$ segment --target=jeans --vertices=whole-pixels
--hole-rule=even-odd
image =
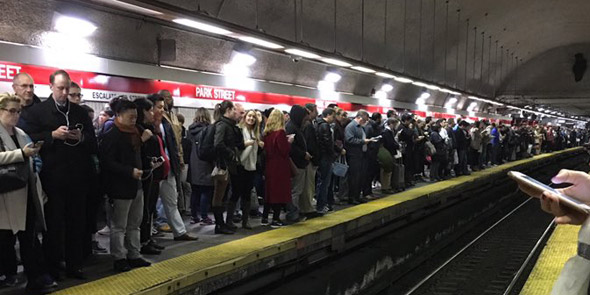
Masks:
[[[141,257],[140,252],[140,226],[143,218],[144,200],[144,194],[142,189],[139,189],[134,199],[113,199],[113,214],[110,241],[110,245],[111,253],[116,260],[125,259],[136,259]]]
[[[160,196],[163,207],[168,223],[172,230],[175,237],[181,236],[186,233],[186,229],[183,221],[178,209],[178,194],[175,176],[171,172],[166,179],[160,182]]]
[[[326,158],[322,158],[320,162],[319,169],[319,191],[317,197],[317,205],[316,209],[319,211],[325,209],[323,208],[329,205],[333,205],[334,202],[332,184],[332,175],[333,167],[332,169],[333,160]]]
[[[208,217],[208,211],[212,201],[214,186],[196,185],[192,185],[191,204],[191,214],[193,219],[197,219],[200,212],[201,218],[205,218]]]

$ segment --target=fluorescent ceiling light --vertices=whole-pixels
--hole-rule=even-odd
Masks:
[[[387,98],[387,93],[385,91],[381,91],[381,90],[375,93],[374,97],[381,100],[386,100]]]
[[[450,90],[445,88],[441,88],[440,91],[442,92],[449,93],[453,92]]]
[[[233,33],[225,29],[215,26],[192,20],[188,19],[180,18],[178,19],[174,19],[173,22],[180,24],[200,30],[215,34],[226,35],[232,34]]]
[[[422,82],[416,81],[417,82],[412,82],[412,84],[420,87],[425,87],[428,85]]]
[[[56,31],[69,35],[80,37],[87,37],[91,35],[97,28],[94,24],[88,21],[77,18],[66,16],[61,16],[56,19],[55,27]]]
[[[374,73],[377,72],[373,70],[365,67],[359,66],[353,66],[352,69],[363,72],[368,73]]]
[[[430,97],[431,95],[431,94],[425,91],[423,92],[422,93],[419,98],[422,99],[426,99]]]
[[[483,100],[481,98],[474,96],[468,96],[468,98],[475,100]]]
[[[253,56],[247,53],[239,52],[234,52],[232,57],[231,64],[232,64],[240,66],[248,67],[252,65],[256,62],[257,59]]]
[[[143,14],[156,15],[163,15],[163,13],[161,12],[139,6],[124,2],[116,0],[111,0],[108,2],[110,2],[115,6],[116,6],[135,12]]]
[[[401,83],[410,83],[414,82],[414,81],[408,78],[402,77],[393,77],[394,80]]]
[[[250,72],[248,67],[242,66],[243,65],[231,64],[225,64],[223,67],[222,72],[225,76],[238,77],[248,77]]]
[[[455,95],[461,95],[461,93],[455,91],[451,91],[448,93]]]
[[[335,88],[334,83],[333,83],[323,80],[318,82],[318,90],[321,92],[334,92],[335,90]]]
[[[284,47],[278,44],[274,43],[264,40],[253,37],[245,36],[241,36],[237,39],[250,43],[264,47],[272,49],[280,49],[284,48]]]
[[[381,88],[381,91],[388,92],[392,91],[393,90],[393,86],[390,84],[383,84]]]
[[[381,77],[388,78],[393,78],[395,79],[396,77],[390,74],[382,72],[377,72],[376,75]]]
[[[321,60],[326,63],[338,66],[345,67],[350,67],[353,65],[351,64],[337,59],[327,58],[322,58]]]
[[[452,105],[456,103],[457,102],[457,98],[456,97],[452,97],[445,103],[444,107],[448,109],[448,108],[452,108]]]
[[[427,89],[434,90],[438,90],[436,91],[440,90],[440,87],[433,85],[427,85],[425,86]]]
[[[286,49],[285,52],[295,55],[307,58],[315,59],[319,59],[321,58],[319,55],[309,52],[297,49]]]
[[[418,98],[417,97],[415,104],[420,105],[425,105],[425,102],[426,98],[423,98],[422,96]]]
[[[324,80],[329,82],[332,83],[337,83],[342,78],[340,74],[332,72],[328,72],[324,78]]]

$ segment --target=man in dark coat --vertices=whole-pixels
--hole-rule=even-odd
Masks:
[[[290,157],[296,168],[295,176],[293,174],[291,183],[292,191],[292,202],[287,205],[288,212],[287,221],[297,221],[299,218],[299,204],[305,187],[306,173],[306,169],[312,157],[307,150],[307,145],[303,131],[303,123],[308,115],[307,110],[303,107],[295,104],[291,109],[289,115],[290,119],[285,128],[287,135],[294,135],[294,141],[291,146]]]
[[[89,192],[89,184],[94,173],[92,154],[97,154],[97,144],[92,123],[87,113],[83,108],[68,101],[68,97],[71,80],[67,72],[60,70],[50,75],[50,88],[52,93],[46,101],[35,105],[30,109],[25,130],[31,137],[33,141],[45,141],[40,153],[43,163],[43,167],[40,174],[44,191],[48,194],[48,201],[46,208],[47,233],[44,238],[44,246],[52,275],[59,278],[58,267],[60,259],[64,256],[68,275],[82,280],[86,277],[82,271],[83,261],[83,245],[86,226],[86,211],[84,210]]]
[[[459,163],[457,169],[458,175],[469,175],[470,173],[467,167],[467,151],[470,145],[470,136],[467,130],[470,125],[467,121],[461,121],[459,124],[459,128],[456,129],[455,132],[456,147],[458,155]]]
[[[364,131],[363,126],[370,120],[367,111],[359,110],[354,120],[347,125],[345,129],[345,146],[347,153],[349,167],[348,171],[349,175],[349,204],[357,204],[367,202],[366,198],[361,198],[360,195],[363,183],[363,174],[366,174],[367,166],[366,155],[367,149],[367,144],[371,142]]]
[[[309,103],[304,106],[308,112],[308,117],[303,124],[303,131],[306,143],[307,152],[311,155],[311,159],[306,168],[306,177],[302,197],[299,202],[301,213],[306,214],[310,214],[315,211],[313,206],[312,201],[316,194],[316,174],[320,162],[318,142],[316,131],[317,127],[317,123],[316,119],[318,115],[317,105]]]
[[[34,81],[32,77],[28,74],[24,72],[21,72],[14,77],[12,87],[15,93],[21,101],[21,112],[17,126],[22,129],[26,129],[26,123],[29,117],[29,112],[33,105],[41,103],[41,101],[34,93]]]
[[[342,154],[342,148],[336,146],[334,140],[334,133],[330,125],[335,121],[335,113],[334,109],[328,108],[322,112],[322,117],[317,120],[317,137],[319,152],[319,178],[319,191],[317,194],[317,212],[322,213],[326,213],[332,209],[334,204],[332,180],[332,166],[338,155]]]

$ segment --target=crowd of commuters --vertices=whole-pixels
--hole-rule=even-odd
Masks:
[[[0,94],[0,165],[26,165],[27,185],[0,195],[0,285],[8,287],[17,284],[17,258],[15,247],[17,238],[29,290],[52,291],[63,274],[81,280],[86,278],[83,268],[85,260],[93,253],[108,253],[96,240],[97,233],[110,236],[110,253],[114,258],[113,268],[118,272],[151,265],[142,255],[158,255],[165,249],[152,238],[159,230],[171,232],[175,241],[194,241],[198,238],[189,234],[182,214],[190,214],[190,224],[214,225],[214,234],[232,234],[239,230],[252,229],[251,218],[261,218],[261,224],[275,228],[328,214],[339,203],[357,204],[367,202],[378,194],[390,194],[414,186],[417,181],[430,182],[468,174],[486,167],[588,142],[586,131],[522,123],[509,126],[481,121],[472,122],[450,119],[415,118],[411,113],[390,111],[385,119],[378,113],[370,114],[360,109],[352,118],[335,104],[319,112],[315,104],[294,105],[288,113],[277,109],[247,110],[238,103],[223,101],[216,105],[212,116],[206,108],[197,109],[192,123],[186,130],[183,116],[174,112],[174,102],[169,91],[165,90],[132,101],[125,97],[116,97],[95,117],[94,110],[82,104],[81,86],[71,81],[67,72],[59,70],[49,76],[51,94],[43,103],[34,93],[34,81],[30,75],[21,72],[13,79],[14,94]],[[106,224],[99,232],[97,225]]]

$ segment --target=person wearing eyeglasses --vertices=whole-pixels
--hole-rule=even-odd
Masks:
[[[61,259],[65,259],[66,269],[66,274],[71,277],[79,279],[85,279],[85,275],[82,270],[84,258],[84,245],[86,229],[86,211],[80,208],[86,208],[86,204],[95,176],[95,166],[91,155],[96,155],[98,151],[97,143],[92,122],[86,111],[78,105],[69,102],[68,97],[71,83],[71,79],[68,73],[63,70],[59,70],[50,75],[50,88],[52,93],[47,100],[32,107],[25,131],[29,134],[34,141],[43,140],[45,144],[40,153],[43,163],[43,168],[40,175],[43,186],[48,198],[46,209],[47,232],[44,236],[43,245],[50,268],[50,274],[58,279]]]
[[[75,82],[71,82],[70,89],[68,96],[68,100],[72,103],[79,105],[81,104],[83,96],[81,93],[81,87]]]
[[[28,282],[27,289],[34,291],[48,292],[57,287],[55,280],[46,274],[41,263],[42,255],[37,246],[36,236],[39,230],[44,230],[45,226],[43,215],[43,201],[41,195],[41,188],[34,170],[31,158],[37,154],[40,148],[40,144],[32,144],[31,140],[23,130],[16,127],[21,111],[21,102],[18,97],[4,92],[0,97],[0,167],[5,165],[23,163],[27,163],[27,183],[24,187],[4,193],[0,193],[0,272],[6,277],[0,281],[0,286],[10,287],[18,284],[17,273],[17,263],[15,247],[16,239],[18,238],[21,259]]]
[[[32,77],[28,74],[24,72],[21,72],[14,77],[12,87],[14,91],[16,96],[20,99],[21,103],[21,114],[18,121],[17,126],[22,129],[23,129],[28,119],[28,111],[33,105],[41,102],[41,100],[35,95],[34,90],[34,81]]]

